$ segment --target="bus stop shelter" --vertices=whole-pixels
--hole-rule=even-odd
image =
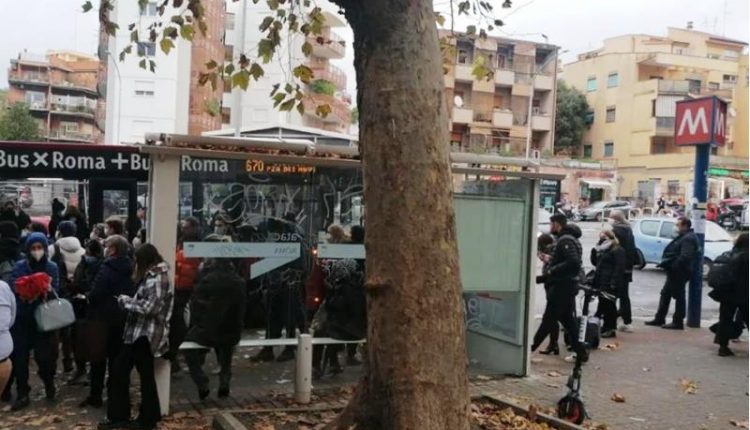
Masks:
[[[246,226],[257,234],[246,243],[228,244],[203,242],[183,244],[195,258],[254,258],[249,277],[254,277],[281,270],[288,282],[300,282],[309,268],[309,262],[317,252],[329,258],[354,258],[366,253],[361,245],[325,245],[325,230],[332,224],[344,226],[363,225],[367,215],[357,148],[237,138],[201,137],[181,135],[149,135],[138,151],[150,157],[148,184],[148,238],[173,268],[177,246],[176,226],[181,215],[180,186],[189,174],[196,185],[190,189],[202,193],[202,207],[192,207],[192,213],[206,220],[213,220],[220,214],[238,228]],[[452,154],[457,235],[466,320],[468,360],[472,371],[488,374],[527,375],[530,361],[529,347],[532,325],[532,310],[536,260],[537,219],[541,181],[560,181],[562,176],[535,173],[533,163],[499,157]],[[169,364],[165,362],[159,367],[160,395],[168,404]]]

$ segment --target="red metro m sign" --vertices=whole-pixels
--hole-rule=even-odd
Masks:
[[[726,125],[727,103],[715,96],[679,101],[676,104],[675,131],[675,145],[682,146],[708,144],[723,146],[726,141]]]

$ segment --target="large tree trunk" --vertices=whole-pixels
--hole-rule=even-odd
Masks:
[[[363,159],[365,188],[368,314],[368,370],[354,398],[337,423],[337,428],[382,429],[468,429],[469,401],[462,302],[458,263],[449,156],[447,111],[444,98],[442,62],[431,0],[339,0],[354,31],[360,119],[360,146]]]

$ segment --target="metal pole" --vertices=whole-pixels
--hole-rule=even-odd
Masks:
[[[234,88],[234,97],[232,110],[234,114],[232,122],[234,130],[234,137],[240,137],[242,124],[242,100],[243,92],[241,88]],[[244,54],[247,22],[246,20],[247,12],[247,0],[242,0],[241,5],[242,8],[239,32],[239,39],[236,45],[239,55]]]
[[[690,281],[688,293],[687,326],[696,328],[700,327],[703,278],[703,268],[705,233],[706,223],[705,217],[707,196],[707,174],[709,166],[711,144],[696,145],[696,160],[694,172],[693,191],[694,196],[691,217],[694,230],[698,239],[699,247],[692,277]]]
[[[295,401],[305,404],[310,403],[312,386],[312,336],[308,334],[299,334],[298,339],[295,385]]]
[[[531,81],[527,121],[527,132],[525,150],[525,159],[529,161],[530,155],[530,151],[531,139],[533,130],[532,125],[533,103],[534,92],[535,90],[534,84],[535,74],[533,68],[535,68],[537,64],[532,64]]]
[[[122,91],[122,79],[116,59],[113,57],[111,52],[107,49],[107,53],[112,62],[117,75],[118,83],[118,94],[117,98],[118,102],[117,107],[117,125],[116,140],[115,144],[120,144],[121,142],[120,134],[121,126],[121,113]]]

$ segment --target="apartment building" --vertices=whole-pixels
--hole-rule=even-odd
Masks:
[[[205,63],[211,60],[219,62],[224,58],[224,34],[225,12],[224,0],[205,0],[201,3],[205,9],[208,31],[205,37],[196,29],[192,43],[181,38],[174,40],[175,47],[168,54],[164,54],[157,44],[147,40],[148,26],[154,22],[176,14],[177,10],[167,8],[162,18],[158,14],[158,1],[148,1],[142,9],[137,2],[116,2],[114,10],[110,12],[110,18],[119,25],[120,30],[115,37],[105,35],[100,38],[99,56],[107,67],[100,71],[106,86],[106,144],[142,141],[145,133],[152,132],[183,133],[199,134],[204,131],[218,129],[221,123],[221,88],[214,90],[209,86],[198,85],[199,73],[205,69]],[[133,52],[122,61],[118,58],[121,51],[131,43],[128,27],[132,22],[141,37]],[[156,65],[154,72],[138,67],[142,58],[155,61]]]
[[[692,194],[694,148],[674,146],[675,102],[690,97],[716,95],[730,102],[727,146],[713,149],[709,197],[715,199],[746,194],[748,145],[747,134],[747,43],[694,30],[691,23],[686,29],[669,28],[666,36],[631,34],[605,39],[602,48],[579,55],[577,61],[564,65],[563,80],[586,94],[591,109],[590,114],[591,127],[584,137],[580,151],[582,158],[617,162],[618,177],[611,185],[615,195],[651,204],[660,196],[676,200]]]
[[[82,143],[94,143],[102,135],[96,120],[98,94],[97,89],[97,74],[100,63],[96,57],[70,51],[51,51],[44,55],[33,54],[26,52],[20,53],[16,59],[12,59],[8,74],[9,88],[7,96],[7,104],[22,102],[27,104],[33,117],[38,121],[41,136],[49,140]]]
[[[325,19],[325,24],[321,35],[308,36],[284,30],[282,36],[283,41],[272,61],[263,65],[264,75],[258,82],[252,81],[247,90],[232,89],[226,84],[222,106],[223,128],[234,127],[238,110],[241,110],[240,128],[255,128],[275,124],[310,127],[346,134],[351,123],[352,100],[346,91],[347,79],[344,71],[332,63],[345,57],[345,41],[337,31],[347,25],[333,4],[327,1],[319,1],[314,5],[322,8]],[[272,14],[265,2],[236,1],[227,3],[226,61],[237,60],[243,48],[255,57],[258,43],[264,36],[258,29],[263,20]],[[294,82],[291,70],[301,64],[307,64],[314,72],[314,79],[306,88],[306,95],[304,99],[305,112],[302,116],[295,110],[288,112],[279,112],[269,95],[274,84]],[[324,118],[316,114],[316,107],[323,104],[330,105],[332,112]],[[242,8],[244,3],[246,8],[245,21],[245,41],[241,42]],[[301,48],[306,41],[312,45],[311,57],[304,57]]]
[[[453,151],[463,151],[525,157],[528,144],[529,156],[535,158],[551,155],[553,151],[557,63],[558,47],[548,44],[494,37],[481,38],[476,36],[456,35],[441,30],[441,37],[450,47],[445,50],[447,72],[445,76],[446,96],[450,114],[451,143]],[[479,64],[490,71],[488,79],[477,79],[473,74],[473,70]]]

